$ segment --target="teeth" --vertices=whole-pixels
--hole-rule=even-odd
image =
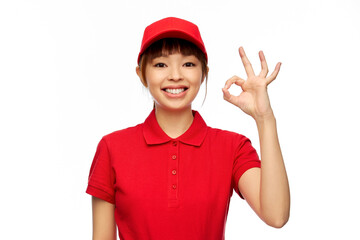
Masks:
[[[165,89],[166,92],[174,94],[178,94],[186,90],[184,89],[186,88],[171,89],[167,89],[169,88]]]

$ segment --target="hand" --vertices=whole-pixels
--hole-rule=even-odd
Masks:
[[[277,76],[280,69],[281,64],[280,62],[276,65],[275,69],[271,75],[267,77],[268,71],[269,73],[267,63],[264,54],[261,50],[259,53],[261,64],[261,70],[260,74],[256,76],[254,73],[252,66],[250,62],[245,54],[244,50],[241,46],[239,49],[239,53],[246,72],[247,76],[248,77],[246,81],[238,76],[234,76],[226,81],[224,88],[222,90],[224,99],[238,107],[247,114],[251,116],[256,120],[259,120],[269,116],[273,116],[272,108],[271,107],[269,97],[267,91],[267,87]],[[238,96],[231,95],[228,90],[234,83],[242,88],[242,93]]]

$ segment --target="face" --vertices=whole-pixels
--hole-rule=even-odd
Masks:
[[[155,101],[155,107],[164,109],[162,110],[173,111],[191,109],[191,103],[195,98],[200,88],[200,87],[203,80],[201,63],[195,55],[185,56],[180,53],[177,53],[166,56],[162,56],[155,58],[147,63],[145,73],[145,79],[148,88]],[[138,75],[141,75],[138,70]]]

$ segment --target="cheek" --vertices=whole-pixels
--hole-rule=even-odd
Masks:
[[[148,77],[147,80],[147,88],[149,92],[154,99],[156,99],[159,94],[160,86],[160,84],[153,79],[150,78],[152,77]]]
[[[193,82],[194,87],[195,86],[197,86],[197,88],[200,88],[202,84],[204,79],[201,72],[198,74],[197,75],[194,79]]]
[[[150,92],[151,95],[154,95],[156,92],[157,87],[156,89],[155,86],[151,85],[147,85],[149,86],[147,87],[149,92]]]
[[[148,74],[147,76],[146,74],[146,82],[149,89],[152,88],[156,88],[154,87],[159,86],[159,84],[156,78],[153,78],[153,76]]]

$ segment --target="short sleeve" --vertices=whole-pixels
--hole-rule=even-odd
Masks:
[[[244,198],[239,191],[238,186],[238,184],[239,180],[244,173],[249,169],[256,167],[260,168],[261,167],[261,163],[258,155],[256,151],[252,145],[249,139],[243,136],[242,135],[238,146],[236,149],[233,166],[232,176],[232,180],[233,188],[238,195],[243,199],[245,199]]]
[[[108,147],[106,142],[104,138],[102,138],[98,145],[90,170],[86,192],[87,193],[93,196],[101,199],[113,204],[115,204],[115,199],[114,197],[115,193],[114,189],[115,179],[115,174],[111,163],[111,159]]]

